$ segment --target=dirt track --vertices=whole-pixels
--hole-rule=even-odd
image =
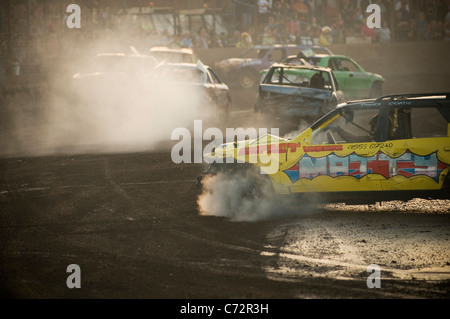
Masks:
[[[256,222],[233,222],[224,218],[199,216],[196,201],[199,191],[195,186],[195,178],[201,168],[200,164],[172,164],[169,152],[110,155],[90,155],[2,159],[0,194],[1,259],[0,282],[2,297],[34,298],[393,298],[448,298],[450,294],[450,201],[413,201],[407,204],[390,203],[379,206],[331,206],[303,213],[299,207],[299,215]],[[378,264],[381,268],[381,289],[369,289],[366,284],[368,264]],[[81,289],[67,289],[68,264],[78,264],[81,269]]]

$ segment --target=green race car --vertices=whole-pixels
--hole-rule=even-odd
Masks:
[[[344,93],[347,99],[374,98],[383,95],[382,86],[385,80],[381,75],[367,72],[350,57],[342,55],[333,55],[317,54],[307,57],[301,53],[296,56],[290,56],[283,60],[282,63],[286,63],[303,64],[304,59],[309,63],[316,66],[327,67],[332,70],[340,88]]]

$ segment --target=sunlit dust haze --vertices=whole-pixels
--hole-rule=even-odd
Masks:
[[[235,221],[257,221],[286,216],[303,215],[313,213],[314,209],[309,205],[304,205],[298,200],[292,197],[278,197],[274,194],[274,190],[268,177],[256,176],[258,183],[258,189],[256,193],[249,191],[254,180],[255,174],[260,174],[256,171],[247,170],[234,174],[220,173],[216,175],[208,175],[202,180],[203,190],[197,199],[200,215],[225,217]]]
[[[154,149],[156,144],[165,141],[170,141],[171,132],[178,127],[191,127],[194,119],[203,119],[208,113],[207,105],[203,102],[204,97],[189,86],[177,83],[179,78],[160,80],[153,69],[160,62],[146,58],[135,58],[126,63],[115,56],[116,53],[125,53],[128,57],[133,51],[112,49],[110,45],[98,40],[95,44],[84,48],[80,42],[79,51],[83,53],[79,58],[61,62],[56,62],[51,66],[47,83],[42,83],[43,91],[30,93],[24,92],[8,94],[2,102],[4,105],[1,116],[1,140],[0,155],[8,156],[23,155],[27,156],[64,153],[92,153],[134,151],[145,151]],[[106,53],[102,60],[95,56]]]

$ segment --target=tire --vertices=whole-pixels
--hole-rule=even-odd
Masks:
[[[382,83],[380,82],[374,82],[372,85],[370,92],[370,98],[377,98],[382,96],[383,95],[382,88]]]
[[[245,89],[251,89],[255,88],[258,82],[258,79],[256,75],[255,77],[255,73],[249,70],[244,70],[239,74],[238,79],[238,83],[240,88]]]

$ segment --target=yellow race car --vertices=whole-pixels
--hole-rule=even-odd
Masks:
[[[205,175],[213,175],[218,173],[243,175],[243,170],[257,170],[259,174],[252,174],[248,183],[250,189],[245,196],[261,196],[259,189],[264,182],[270,181],[271,191],[276,194],[298,194],[307,199],[318,193],[322,202],[370,203],[388,200],[406,200],[414,198],[450,198],[450,177],[449,173],[450,157],[450,92],[437,94],[422,94],[392,95],[369,100],[349,102],[339,105],[297,136],[291,139],[282,138],[271,135],[264,135],[257,139],[224,144],[217,147],[204,158],[210,163],[209,169],[199,177],[200,184]]]

